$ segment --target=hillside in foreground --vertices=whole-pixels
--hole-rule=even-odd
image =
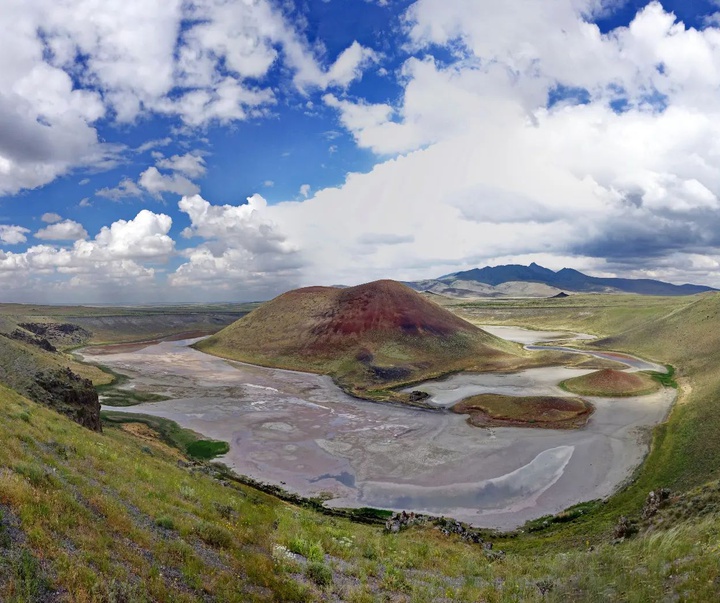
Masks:
[[[605,345],[677,363],[682,398],[666,424],[657,430],[651,455],[634,483],[604,503],[590,501],[551,518],[540,518],[513,535],[487,535],[494,547],[489,550],[452,533],[454,524],[414,526],[396,533],[385,533],[381,525],[364,525],[289,504],[233,481],[211,465],[190,463],[139,425],[118,427],[106,425],[103,434],[86,429],[0,385],[0,595],[2,602],[159,602],[334,601],[351,603],[396,602],[558,601],[716,601],[720,596],[720,484],[708,481],[718,470],[716,423],[720,341],[712,325],[720,307],[720,297],[713,296],[682,307],[670,304],[655,312],[621,298],[616,309],[608,299],[597,307],[565,305],[566,300],[533,309],[535,326],[593,324],[615,339]],[[529,318],[526,307],[513,317],[514,308],[503,306],[502,320],[511,322]]]
[[[459,370],[510,370],[528,361],[521,347],[493,336],[424,298],[406,286],[385,280],[348,288],[310,287],[288,292],[274,299],[196,346],[200,350],[232,359],[263,365],[332,375],[339,385],[358,395]]]
[[[348,601],[593,601],[716,600],[720,594],[720,486],[710,480],[720,478],[720,448],[717,444],[720,340],[714,325],[720,315],[720,296],[711,294],[690,298],[653,298],[626,296],[575,296],[565,299],[459,305],[454,310],[481,324],[497,322],[583,331],[605,336],[597,345],[635,353],[675,365],[682,394],[667,423],[656,429],[651,453],[632,484],[602,504],[589,501],[552,518],[534,520],[521,533],[491,537],[497,556],[456,536],[444,536],[434,525],[417,526],[397,534],[384,534],[381,526],[367,526],[286,503],[234,482],[208,465],[190,463],[144,424],[105,424],[103,433],[92,432],[2,386],[0,392],[0,600],[15,603],[30,601]],[[51,309],[37,308],[36,317],[17,319],[3,327],[7,335],[19,328],[27,330],[20,339],[0,338],[1,361],[24,366],[31,353],[41,369],[70,358],[27,339],[35,332],[18,326],[27,323],[73,323],[72,317],[45,318]],[[99,340],[137,338],[132,323],[104,317],[108,331]],[[656,513],[648,502],[648,493],[667,487],[672,491]],[[72,370],[98,370],[75,363]],[[60,349],[65,342],[51,338],[52,345]]]

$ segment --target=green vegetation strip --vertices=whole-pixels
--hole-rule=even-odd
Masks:
[[[547,515],[528,522],[522,528],[527,532],[536,532],[544,530],[551,526],[570,522],[596,511],[603,504],[601,500],[595,500],[587,502],[579,503],[555,515]]]
[[[169,397],[157,394],[120,389],[111,387],[107,388],[98,387],[98,392],[101,397],[101,403],[108,406],[119,407],[128,407],[150,402],[157,402],[170,399]]]
[[[678,388],[678,383],[674,378],[675,372],[675,368],[669,364],[665,364],[667,371],[666,373],[651,371],[649,371],[646,373],[663,386],[667,387]]]
[[[125,423],[142,423],[157,432],[162,440],[169,445],[177,448],[191,457],[200,460],[209,460],[227,453],[230,447],[226,442],[201,439],[197,433],[191,430],[180,427],[176,422],[164,418],[141,414],[135,414],[111,411],[104,411],[100,413],[104,424],[117,425]]]
[[[171,399],[167,396],[157,394],[132,390],[122,389],[120,386],[130,381],[129,377],[123,374],[117,372],[105,365],[98,364],[97,367],[104,372],[112,375],[112,381],[106,384],[96,386],[96,390],[101,398],[101,403],[108,406],[121,407],[127,407],[149,402],[156,402]]]

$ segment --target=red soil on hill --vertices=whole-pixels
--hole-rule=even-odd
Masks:
[[[379,332],[393,332],[411,335],[423,335],[448,336],[461,331],[468,332],[478,331],[476,327],[422,297],[411,289],[391,280],[382,280],[345,289],[336,290],[335,308],[327,321],[314,330],[314,334],[319,336],[339,334],[344,336],[362,334],[370,331]]]
[[[266,303],[214,336],[198,344],[199,349],[230,358],[259,364],[332,374],[351,389],[362,384],[406,383],[427,376],[471,368],[486,370],[511,369],[521,361],[517,346],[495,337],[428,300],[407,286],[387,279],[349,288],[309,287],[288,292]]]

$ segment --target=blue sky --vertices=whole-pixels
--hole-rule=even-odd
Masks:
[[[720,184],[715,132],[720,126],[720,35],[717,3],[711,1],[559,0],[537,3],[472,0],[335,0],[227,2],[170,0],[153,7],[139,0],[107,1],[99,10],[88,0],[26,2],[9,0],[0,18],[11,35],[0,41],[0,75],[5,83],[0,94],[0,283],[5,301],[107,302],[238,300],[265,298],[298,285],[355,283],[376,278],[420,279],[486,264],[537,262],[555,269],[568,266],[598,274],[646,277],[718,285]]]

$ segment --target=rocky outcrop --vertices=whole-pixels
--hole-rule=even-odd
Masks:
[[[468,543],[481,545],[485,554],[488,558],[497,559],[503,558],[505,554],[503,551],[493,551],[493,543],[484,538],[484,530],[473,528],[466,524],[449,518],[442,517],[438,518],[412,512],[403,511],[399,513],[395,513],[385,522],[385,533],[395,534],[410,527],[431,524],[445,536],[456,536]]]
[[[32,345],[39,347],[39,348],[49,352],[57,352],[56,348],[46,339],[27,332],[20,329],[16,329],[8,334],[2,334],[6,337]]]
[[[101,432],[100,405],[97,392],[91,381],[75,374],[68,368],[55,370],[39,372],[35,374],[35,382],[30,392],[30,397],[36,401],[47,405],[70,418],[77,423],[94,431]]]
[[[627,516],[620,516],[613,530],[613,534],[614,542],[618,543],[635,534],[639,531],[636,522]]]
[[[651,491],[648,495],[641,514],[642,519],[648,519],[656,515],[660,509],[666,505],[670,499],[671,491],[666,488],[659,488],[659,489]]]
[[[67,347],[84,343],[89,339],[92,334],[85,329],[77,325],[69,323],[29,323],[21,323],[19,326],[37,336],[57,345]]]
[[[416,390],[409,393],[409,402],[421,402],[426,400],[431,397],[427,392]]]

